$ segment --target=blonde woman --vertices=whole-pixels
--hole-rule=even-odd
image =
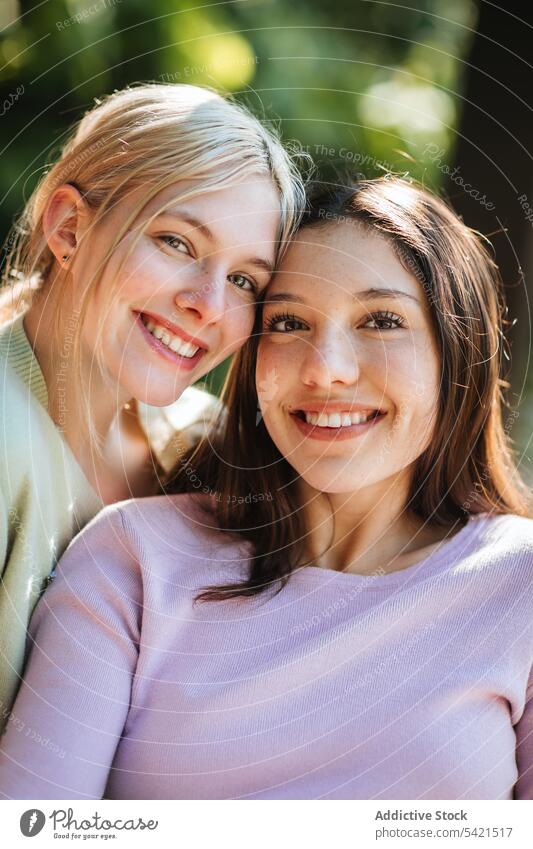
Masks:
[[[501,278],[482,241],[442,201],[402,179],[380,179],[330,191],[314,200],[263,301],[251,339],[238,356],[227,387],[227,423],[216,451],[206,438],[189,461],[217,495],[179,494],[136,500],[106,508],[71,544],[31,623],[31,654],[0,754],[0,798],[29,799],[533,799],[533,529],[531,495],[519,477],[503,418],[501,371]],[[190,482],[180,473],[173,489]]]
[[[157,491],[158,464],[152,453],[163,448],[169,422],[153,410],[171,404],[191,385],[242,345],[253,328],[255,301],[269,281],[278,254],[294,226],[303,205],[303,190],[294,162],[275,138],[243,108],[205,89],[192,86],[148,84],[114,93],[85,115],[54,166],[47,172],[25,209],[8,259],[5,283],[24,288],[30,305],[0,333],[1,403],[0,540],[3,569],[0,591],[0,725],[6,721],[20,679],[27,621],[57,559],[71,538],[101,507],[132,495],[149,495]]]

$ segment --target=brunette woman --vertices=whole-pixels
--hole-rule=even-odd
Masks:
[[[209,492],[131,501],[105,510],[71,545],[31,624],[32,653],[0,758],[0,791],[9,798],[495,799],[533,799],[533,533],[529,492],[520,481],[509,445],[509,427],[502,404],[500,280],[481,241],[444,203],[403,180],[381,179],[318,198],[268,290],[252,339],[239,354],[227,390],[228,421],[221,446],[208,441],[181,465],[176,488],[195,477]],[[55,747],[53,751],[18,730],[21,723]]]

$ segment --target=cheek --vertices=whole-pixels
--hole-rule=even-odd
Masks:
[[[267,337],[263,337],[259,343],[256,367],[256,380],[261,401],[260,383],[267,382],[272,386],[275,381],[276,393],[282,389],[284,384],[293,379],[298,372],[296,349],[293,345],[277,344],[271,342]]]
[[[294,337],[291,338],[289,334],[284,335],[280,334],[274,336],[274,341],[271,335],[262,335],[258,346],[257,368],[265,369],[274,365],[284,370],[287,376],[292,375],[293,378],[297,378],[302,357],[308,349],[308,343],[302,342]]]
[[[298,382],[299,366],[299,353],[301,349],[296,340],[286,343],[280,341],[272,342],[267,338],[260,340],[256,368],[256,386],[259,406],[268,429],[273,440],[281,451],[289,450],[291,439],[288,435],[287,429],[285,405],[295,397],[295,387]]]
[[[406,360],[401,368],[395,372],[391,384],[391,391],[396,409],[396,417],[394,428],[398,435],[398,447],[403,446],[410,459],[414,459],[425,451],[431,441],[437,419],[440,390],[440,370],[438,362],[427,352],[425,362],[420,356],[415,360]]]
[[[164,283],[164,269],[160,261],[147,261],[154,253],[142,248],[142,242],[128,255],[128,245],[121,244],[109,259],[91,298],[88,312],[91,316],[91,320],[94,324],[95,318],[100,323],[116,325],[119,316],[117,310],[123,311],[126,304],[139,309],[146,308],[153,296],[157,296],[159,290]]]
[[[438,408],[438,404],[441,387],[441,370],[438,358],[429,346],[424,352],[418,352],[416,359],[411,363],[411,369],[408,373],[410,382],[410,392],[416,402],[415,406],[421,423],[428,424],[434,417]]]
[[[255,318],[255,303],[245,304],[242,301],[236,304],[232,298],[226,303],[225,312],[222,321],[221,333],[222,355],[225,357],[239,350],[248,340],[252,332]]]
[[[114,277],[117,285],[117,297],[123,300],[129,299],[140,300],[138,306],[142,307],[151,298],[158,295],[165,287],[171,277],[171,271],[163,256],[158,252],[149,239],[143,238],[128,255],[128,250],[117,251],[114,266]]]
[[[429,340],[413,338],[409,344],[385,349],[380,356],[369,358],[373,382],[382,386],[384,395],[395,402],[415,408],[432,407],[438,395],[440,386],[440,369],[439,360]]]
[[[256,364],[256,378],[261,379],[269,367],[272,361],[271,352],[271,348],[265,340],[264,338],[261,338],[258,345]]]

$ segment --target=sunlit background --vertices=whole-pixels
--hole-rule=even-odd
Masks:
[[[100,95],[137,81],[204,84],[233,93],[261,118],[278,126],[283,137],[310,152],[325,176],[333,172],[370,177],[391,171],[412,176],[448,197],[467,223],[489,237],[506,282],[509,307],[509,337],[513,351],[512,402],[521,411],[512,430],[525,476],[532,480],[533,463],[528,453],[533,421],[532,380],[527,381],[531,327],[526,281],[532,266],[533,200],[531,70],[526,61],[533,32],[531,25],[520,19],[521,3],[507,2],[505,10],[472,0],[428,0],[400,3],[348,0],[242,0],[200,4],[191,0],[57,0],[30,3],[15,0],[0,0],[0,67],[1,231],[6,240],[15,217],[70,126]]]

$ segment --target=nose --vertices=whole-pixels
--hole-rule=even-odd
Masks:
[[[186,312],[190,315],[194,314],[194,317],[205,325],[215,324],[221,321],[225,311],[226,279],[222,279],[217,275],[212,275],[208,278],[204,275],[199,275],[196,279],[187,286],[182,288],[175,294],[174,299],[176,305],[180,311]]]
[[[353,339],[339,327],[331,329],[327,335],[315,340],[309,340],[306,346],[300,373],[301,379],[305,386],[329,389],[334,384],[352,385],[358,381],[360,374],[360,360]]]

